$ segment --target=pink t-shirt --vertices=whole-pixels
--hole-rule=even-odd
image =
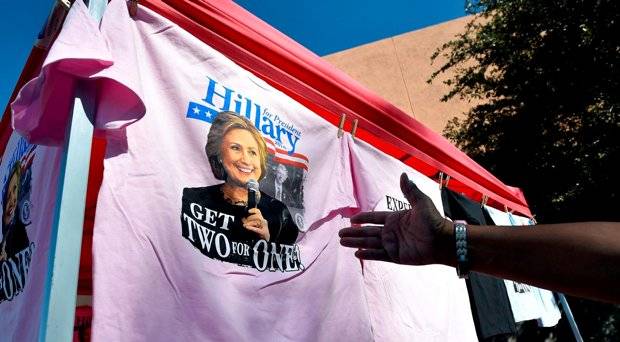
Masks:
[[[35,145],[29,143],[17,133],[13,132],[2,156],[0,167],[0,185],[2,185],[2,228],[0,232],[0,328],[2,340],[11,341],[39,341],[39,327],[44,299],[48,265],[49,249],[56,195],[58,172],[62,152],[60,148]]]
[[[100,29],[114,64],[98,73],[132,89],[143,101],[145,112],[140,120],[127,126],[113,124],[119,122],[115,106],[99,106],[97,121],[108,141],[94,230],[94,318],[92,332],[94,341],[285,340],[372,340],[370,322],[363,295],[363,283],[359,262],[338,244],[337,230],[346,225],[342,218],[355,205],[347,141],[337,138],[337,129],[307,109],[238,66],[173,23],[141,6],[136,18],[129,18],[124,1],[115,0],[109,4]],[[249,240],[234,235],[234,225],[239,220],[219,196],[218,185],[224,182],[215,178],[204,148],[215,116],[220,110],[231,110],[248,119],[265,141],[269,154],[265,178],[261,180],[262,198],[271,199],[281,220],[297,226],[296,239],[278,244],[257,239]],[[272,182],[281,181],[285,196],[277,196]],[[140,118],[140,112],[134,110],[135,117],[127,116],[120,123]]]
[[[411,266],[374,261],[364,261],[363,268],[365,290],[375,341],[473,341],[477,340],[469,303],[465,282],[457,276],[454,268],[441,265]],[[404,171],[426,195],[430,197],[440,213],[443,213],[440,191],[437,183],[393,158],[386,155],[362,141],[350,141],[351,159],[355,177],[356,195],[363,211],[398,211],[412,208],[400,190],[400,176]]]

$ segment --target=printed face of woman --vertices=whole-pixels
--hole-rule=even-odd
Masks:
[[[232,129],[225,134],[222,140],[221,151],[222,164],[227,174],[227,182],[236,186],[245,187],[249,179],[258,180],[261,175],[259,147],[257,142],[248,130],[238,129]]]
[[[4,224],[10,223],[14,216],[17,204],[17,196],[18,192],[19,180],[15,173],[9,181],[9,183],[6,198],[6,202],[4,205],[4,209],[3,220]]]

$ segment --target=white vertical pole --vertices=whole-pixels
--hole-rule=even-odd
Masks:
[[[95,93],[86,89],[78,84],[77,94],[74,101],[73,112],[68,125],[63,157],[61,162],[55,213],[51,235],[48,271],[46,282],[46,290],[42,307],[39,341],[72,341],[76,300],[86,192],[93,132],[93,127],[85,113],[94,114]],[[88,5],[90,13],[98,22],[102,16],[108,1],[103,0],[90,0]]]
[[[576,342],[583,342],[583,339],[581,335],[571,310],[565,297],[563,293],[557,293],[561,306],[565,314],[571,329],[575,338]]]

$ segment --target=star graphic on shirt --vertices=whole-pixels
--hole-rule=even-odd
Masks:
[[[199,114],[200,112],[200,110],[197,106],[193,108],[194,115],[195,114]]]
[[[207,111],[206,114],[207,117],[210,118],[211,118],[212,115],[211,112]]]

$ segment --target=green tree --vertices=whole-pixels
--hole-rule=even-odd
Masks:
[[[434,62],[442,61],[428,82],[444,76],[451,89],[442,99],[459,97],[476,103],[462,119],[452,118],[443,133],[469,155],[505,182],[522,188],[539,222],[553,223],[567,221],[603,220],[620,221],[619,179],[617,168],[620,155],[620,0],[511,0],[466,0],[466,8],[473,16],[463,32],[437,50],[433,57]],[[577,318],[585,335],[597,340],[614,339],[620,332],[620,318],[617,307],[573,300]]]
[[[583,220],[620,220],[618,176],[614,166],[619,160],[620,116],[620,2],[615,0],[551,1],[520,0],[508,1],[481,0],[467,3],[468,9],[476,14],[463,33],[439,49],[433,57],[444,56],[446,60],[433,75],[432,80],[448,70],[454,75],[446,81],[452,90],[443,97],[447,100],[455,96],[481,102],[469,111],[464,120],[452,119],[444,133],[462,149],[508,184],[522,187],[539,221],[552,222]]]

